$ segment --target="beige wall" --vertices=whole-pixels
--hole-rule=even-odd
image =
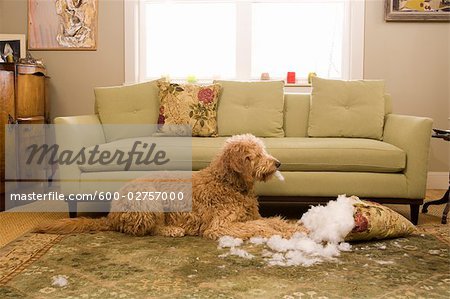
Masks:
[[[435,120],[435,127],[448,128],[449,104],[450,92],[449,59],[450,27],[449,23],[384,23],[383,0],[366,0],[365,56],[364,77],[371,79],[386,79],[388,92],[392,94],[394,102],[394,112],[398,113],[431,117]],[[98,50],[94,52],[86,52],[76,51],[66,52],[49,51],[33,52],[34,56],[43,58],[52,77],[51,81],[50,94],[53,107],[52,116],[74,115],[92,113],[94,100],[93,87],[123,84],[124,79],[124,51],[123,0],[100,0],[99,9],[99,43]],[[0,23],[1,33],[26,33],[27,17],[26,0],[0,0]],[[442,141],[433,139],[430,158],[430,171],[447,171],[449,167],[449,146]]]
[[[3,33],[3,18],[4,20],[3,14],[4,8],[3,10],[3,5],[4,1],[0,1],[0,33]]]
[[[64,116],[94,113],[94,100],[93,87],[100,86],[121,85],[124,81],[124,15],[123,0],[99,0],[98,33],[98,51],[33,51],[32,55],[36,58],[43,58],[45,64],[51,77],[50,84],[51,116]],[[27,0],[0,0],[0,22],[1,33],[27,33]]]
[[[450,93],[450,63],[450,23],[426,23],[384,22],[384,0],[366,0],[365,33],[364,77],[368,79],[386,79],[387,89],[392,95],[394,112],[404,114],[430,117],[434,119],[434,127],[443,128],[448,128]],[[449,144],[441,140],[433,139],[430,154],[430,171],[449,171]]]

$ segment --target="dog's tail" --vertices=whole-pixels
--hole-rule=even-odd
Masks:
[[[69,219],[64,219],[58,220],[51,222],[39,224],[38,226],[33,229],[33,232],[41,233],[60,234],[80,233],[85,232],[105,231],[109,231],[113,230],[112,226],[111,226],[107,217],[97,218],[87,218],[79,217],[81,218]]]

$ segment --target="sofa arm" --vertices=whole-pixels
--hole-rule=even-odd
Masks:
[[[89,147],[98,144],[102,144],[106,142],[102,126],[100,121],[97,115],[81,115],[83,116],[60,117],[54,119],[55,129],[55,135],[56,143],[59,147],[60,152],[67,150],[77,152],[84,147]],[[81,173],[79,167],[76,163],[72,163],[67,165],[68,164],[59,165],[59,178],[61,182],[61,191],[63,194],[76,193],[79,191],[79,181]]]
[[[56,135],[57,141],[62,141],[67,142],[71,145],[83,147],[83,146],[87,147],[92,146],[98,144],[102,144],[106,142],[105,136],[104,134],[102,125],[97,115],[81,115],[83,116],[60,117],[55,118],[54,121],[55,125],[64,125],[63,130],[60,130],[60,133],[66,133],[65,130],[75,135],[70,138],[65,138],[69,136],[60,135]]]
[[[384,136],[384,141],[400,148],[406,152],[406,167],[404,173],[407,180],[407,189],[408,198],[421,199],[425,197],[427,177],[429,148],[430,146],[431,132],[433,121],[429,118],[409,116],[404,115],[388,114],[385,119]]]

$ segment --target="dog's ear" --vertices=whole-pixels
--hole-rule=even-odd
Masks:
[[[233,142],[235,143],[230,143],[225,149],[223,156],[223,158],[229,163],[227,163],[230,168],[235,172],[240,173],[243,171],[244,163],[245,163],[247,159],[247,155],[246,151],[244,147],[241,143]]]
[[[251,159],[250,155],[246,155],[242,153],[237,153],[239,154],[232,155],[230,158],[230,166],[232,170],[238,173],[242,174],[249,171],[251,167]]]
[[[252,158],[249,152],[247,151],[248,147],[241,143],[237,143],[239,144],[234,144],[230,146],[227,155],[229,166],[234,172],[238,173],[241,177],[246,183],[247,187],[250,188],[254,182],[254,177],[252,167]]]

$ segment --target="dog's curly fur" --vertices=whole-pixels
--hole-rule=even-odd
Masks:
[[[267,153],[261,140],[250,134],[234,136],[226,140],[224,147],[208,167],[192,175],[192,212],[155,212],[154,206],[152,212],[144,212],[127,200],[120,200],[113,202],[111,210],[107,217],[97,219],[81,218],[60,220],[55,222],[41,225],[34,230],[39,232],[65,234],[78,232],[101,231],[113,230],[138,236],[149,235],[157,235],[179,237],[186,235],[201,236],[212,239],[216,239],[225,235],[246,239],[256,235],[266,237],[274,235],[290,236],[297,231],[302,231],[301,227],[277,217],[269,218],[263,218],[259,215],[257,198],[254,192],[254,185],[256,181],[266,181],[275,173],[280,165],[279,161]],[[136,180],[128,184],[121,189],[121,193],[125,195],[129,192],[153,189],[156,185]]]

